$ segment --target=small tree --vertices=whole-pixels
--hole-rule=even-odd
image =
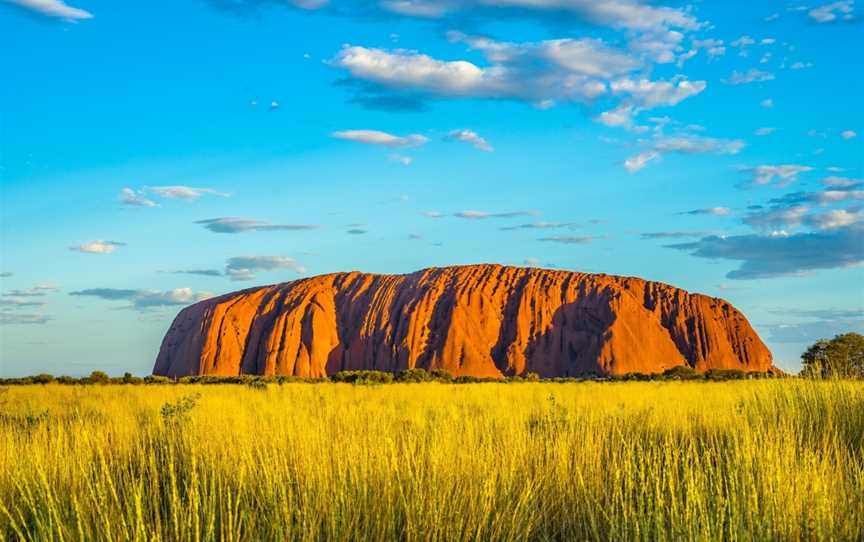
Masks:
[[[801,376],[812,378],[864,378],[864,335],[856,333],[837,334],[832,340],[821,339],[817,341],[802,354],[802,366]]]
[[[88,383],[99,384],[104,384],[109,383],[111,379],[108,374],[102,371],[93,371],[88,378]]]

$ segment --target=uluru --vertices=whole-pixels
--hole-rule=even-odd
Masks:
[[[402,276],[354,272],[329,274],[249,289],[202,301],[181,310],[166,334],[152,372],[165,376],[254,374],[321,377],[345,370],[397,371],[408,368],[443,369],[454,375],[497,377],[538,373],[541,377],[654,373],[682,364],[703,372],[713,368],[771,371],[773,357],[741,312],[724,300],[633,277],[493,265],[469,265],[426,269]]]

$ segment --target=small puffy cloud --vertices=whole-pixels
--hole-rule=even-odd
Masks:
[[[773,108],[774,104],[773,100],[769,98],[770,99],[765,99],[760,102],[760,106],[764,108]]]
[[[352,235],[362,235],[367,233],[369,232],[365,229],[359,228],[354,228],[347,230],[346,233]]]
[[[70,6],[59,0],[5,0],[13,4],[45,16],[63,19],[70,21],[75,21],[93,18],[92,14],[84,10]]]
[[[811,171],[815,168],[809,166],[794,164],[787,164],[783,165],[763,165],[741,168],[742,171],[751,172],[753,183],[760,185],[766,185],[778,180],[780,185],[784,185],[797,180],[799,174]]]
[[[13,273],[11,272],[0,272],[0,278],[8,278],[13,276]]]
[[[744,141],[738,139],[734,140],[727,140],[705,137],[701,137],[686,135],[685,136],[663,137],[656,139],[653,145],[654,150],[664,153],[673,152],[687,154],[713,153],[716,154],[737,154],[745,145]]]
[[[174,186],[168,186],[146,187],[147,191],[163,198],[170,199],[194,200],[199,198],[204,195],[213,195],[227,198],[230,194],[222,192],[209,188],[198,188],[179,185]]]
[[[726,207],[711,207],[707,208],[697,209],[693,210],[684,212],[681,214],[692,215],[700,215],[723,216],[727,216],[731,214],[731,210]]]
[[[95,297],[110,301],[125,301],[129,303],[128,308],[144,311],[165,307],[188,305],[212,297],[212,294],[205,292],[194,292],[189,288],[178,288],[166,291],[160,291],[132,289],[94,288],[71,292],[70,295]]]
[[[122,189],[119,197],[120,201],[123,205],[149,207],[154,207],[159,204],[147,197],[142,191],[136,191],[128,187]]]
[[[805,220],[807,224],[819,230],[831,230],[850,226],[861,223],[864,219],[864,211],[860,207],[855,209],[837,209],[807,216]]]
[[[864,228],[861,224],[824,231],[793,234],[776,233],[765,235],[750,234],[724,237],[710,236],[694,242],[669,245],[667,247],[688,252],[693,256],[715,260],[730,260],[740,262],[739,268],[728,273],[727,278],[740,280],[802,275],[818,270],[847,267],[864,263]]]
[[[551,236],[549,237],[539,238],[538,241],[545,242],[551,242],[565,244],[588,244],[604,237],[598,236]]]
[[[775,77],[772,73],[763,71],[754,68],[744,72],[734,71],[729,78],[723,81],[725,83],[731,85],[749,84],[749,83],[770,81],[775,79]]]
[[[443,213],[436,211],[425,211],[421,213],[424,217],[436,219],[442,218],[445,216]]]
[[[754,131],[754,135],[759,136],[766,136],[771,134],[776,131],[776,128],[772,127],[760,127]]]
[[[389,161],[395,162],[404,166],[409,166],[414,162],[412,157],[396,153],[393,153],[388,156]]]
[[[842,132],[841,132],[840,136],[844,139],[850,139],[855,138],[858,134],[854,131],[850,130],[846,130]]]
[[[811,9],[808,13],[809,17],[819,23],[828,23],[840,20],[850,20],[854,17],[853,12],[854,0],[841,0]]]
[[[533,211],[513,211],[496,213],[473,210],[467,210],[454,213],[453,216],[465,219],[477,220],[495,218],[511,218],[515,217],[536,215],[537,213]]]
[[[486,152],[493,152],[494,150],[492,146],[482,137],[475,131],[468,129],[457,129],[449,132],[446,138],[447,140],[464,142],[470,144],[477,149]]]
[[[790,69],[795,70],[799,70],[809,68],[813,66],[813,64],[808,62],[807,63],[799,61],[796,61],[789,66]]]
[[[79,245],[69,247],[70,250],[84,253],[97,254],[111,254],[119,247],[126,246],[126,243],[114,241],[97,240]]]
[[[744,35],[729,43],[734,47],[739,48],[744,48],[748,46],[756,43],[756,40],[750,36]]]
[[[225,275],[236,281],[253,280],[258,272],[267,272],[286,269],[299,273],[305,273],[305,268],[294,259],[280,256],[247,256],[245,257],[233,257],[228,259],[225,271]]]
[[[221,217],[196,221],[195,223],[200,224],[212,232],[233,234],[254,231],[302,231],[318,229],[320,226],[305,224],[274,224],[264,221],[255,220],[236,217]]]
[[[638,132],[647,130],[647,127],[637,126],[634,123],[634,116],[637,112],[636,108],[628,104],[622,104],[611,110],[599,113],[595,120],[607,126],[621,128],[631,131]]]
[[[628,158],[624,162],[625,169],[632,173],[642,169],[650,162],[660,158],[660,153],[656,151],[644,151],[636,155]]]
[[[613,81],[610,86],[613,94],[628,94],[638,107],[648,109],[661,106],[673,106],[687,98],[701,93],[707,86],[706,81],[690,81],[682,78],[676,81],[653,81],[646,79],[633,80],[625,78]]]
[[[428,142],[428,138],[419,134],[413,134],[403,137],[390,134],[382,131],[372,130],[348,130],[333,132],[332,136],[338,139],[347,140],[366,144],[383,146],[393,148],[409,148],[421,146]]]

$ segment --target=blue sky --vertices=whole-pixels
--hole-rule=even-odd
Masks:
[[[863,11],[853,2],[667,2],[560,0],[220,0],[140,4],[97,0],[0,0],[0,212],[0,373],[5,376],[39,373],[82,374],[92,370],[149,374],[162,335],[181,306],[214,294],[332,271],[408,272],[430,266],[490,262],[638,276],[729,299],[747,315],[785,370],[797,370],[799,353],[813,340],[846,331],[864,331],[864,120]]]

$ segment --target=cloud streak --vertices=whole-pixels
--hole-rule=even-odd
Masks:
[[[194,292],[189,288],[178,288],[166,291],[161,291],[134,289],[94,288],[70,292],[69,295],[76,296],[96,297],[108,301],[128,301],[128,307],[140,311],[146,311],[164,307],[181,306],[188,305],[212,297],[212,294],[205,292]]]
[[[237,217],[222,217],[202,220],[194,222],[201,225],[210,231],[216,233],[234,234],[257,231],[305,231],[318,229],[321,226],[306,224],[272,224],[268,222]]]
[[[73,22],[80,20],[93,19],[93,15],[88,11],[70,6],[59,0],[6,0],[7,2],[44,16],[62,19]]]

